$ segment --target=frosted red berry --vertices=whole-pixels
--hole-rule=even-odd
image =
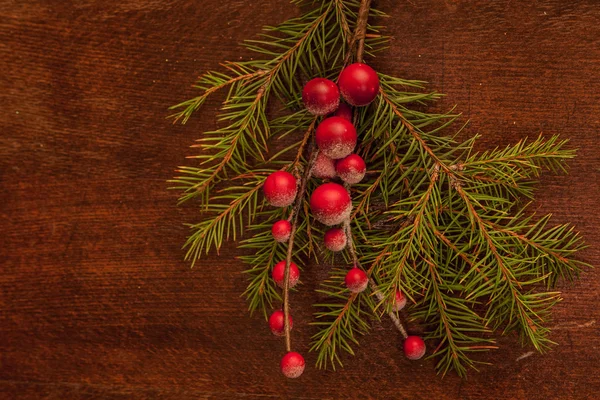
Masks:
[[[352,209],[352,204],[350,196],[348,192],[343,186],[336,183],[325,183],[315,189],[310,198],[310,206],[313,216],[320,222],[329,226],[340,224],[349,217]]]
[[[340,95],[338,87],[333,81],[323,78],[316,78],[309,81],[304,87],[302,93],[302,97],[304,105],[311,114],[320,116],[328,114],[336,110],[338,107],[340,100]]]
[[[315,160],[312,172],[312,175],[317,178],[324,179],[331,179],[336,176],[335,161],[327,156],[320,151]]]
[[[355,63],[346,67],[341,73],[338,80],[338,85],[343,98],[350,104],[354,106],[365,106],[372,102],[376,97],[379,91],[379,79],[377,74],[372,68],[365,64],[359,63]]]
[[[291,234],[291,223],[286,220],[279,220],[274,223],[271,230],[273,238],[278,242],[287,242]]]
[[[269,318],[269,326],[273,334],[277,336],[281,336],[285,335],[284,318],[284,313],[282,310],[278,310],[273,312]],[[293,325],[293,321],[291,315],[288,315],[288,319],[291,331]]]
[[[282,171],[277,171],[270,174],[266,179],[263,185],[263,189],[266,199],[272,206],[279,207],[283,207],[291,205],[296,197],[297,189],[297,181],[295,177],[288,172]]]
[[[405,339],[403,348],[406,357],[411,360],[417,360],[423,357],[426,351],[426,346],[423,340],[418,336],[409,336]]]
[[[353,117],[352,108],[348,105],[344,103],[340,103],[338,108],[333,115],[334,116],[340,117],[345,119],[351,122],[353,121]]]
[[[393,310],[397,312],[401,310],[406,306],[407,300],[405,296],[402,291],[398,290],[397,290],[395,294],[394,302],[392,308]]]
[[[320,123],[315,132],[315,140],[320,151],[325,155],[333,159],[339,159],[345,157],[351,153],[356,146],[357,140],[357,134],[355,129],[351,122],[341,117],[328,117]]]
[[[354,293],[358,293],[363,291],[367,288],[368,284],[368,277],[364,271],[358,268],[354,267],[355,268],[350,269],[346,275],[344,280],[346,286],[350,291]]]
[[[272,277],[278,286],[282,288],[284,287],[284,277],[285,271],[286,261],[281,261],[275,265],[272,272]],[[298,268],[296,264],[292,262],[290,265],[289,276],[289,286],[290,288],[294,287],[297,283],[299,279],[300,273]]]
[[[343,229],[339,228],[331,228],[325,233],[324,237],[324,241],[325,247],[331,251],[337,252],[342,250],[346,247],[347,241],[347,237]]]
[[[360,182],[364,177],[366,173],[366,166],[365,162],[362,157],[356,154],[351,154],[346,157],[336,162],[336,171],[339,177],[345,182],[351,184],[355,184]]]
[[[289,352],[282,358],[280,366],[282,373],[288,378],[297,378],[302,375],[305,368],[305,361],[303,357],[299,353],[295,352]]]

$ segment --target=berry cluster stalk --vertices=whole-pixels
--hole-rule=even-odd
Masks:
[[[368,18],[371,2],[371,0],[362,0],[358,13],[357,25],[352,40],[353,44],[357,45],[356,60],[359,64],[363,62],[364,52],[364,44],[366,33]],[[361,268],[355,249],[349,219],[344,222],[344,230],[347,236],[348,248],[353,261],[354,267]],[[406,329],[394,311],[387,313],[404,339],[408,337]],[[373,280],[369,278],[369,285],[379,302],[383,302],[384,297],[379,290]],[[352,49],[350,49],[345,60],[345,64],[347,64],[352,53]],[[356,121],[357,116],[356,109],[354,119]],[[370,276],[371,269],[366,273]]]
[[[314,163],[319,151],[314,149],[314,144],[311,142],[309,149],[308,163],[300,182],[300,186],[291,215],[291,221],[292,226],[288,244],[284,277],[283,298],[284,326],[286,349],[287,353],[291,351],[291,340],[289,318],[289,283],[290,267],[292,260],[294,239],[298,224],[297,222],[300,209],[304,200],[304,196],[306,191],[307,183],[311,176]],[[307,136],[311,134],[312,129],[309,129]]]

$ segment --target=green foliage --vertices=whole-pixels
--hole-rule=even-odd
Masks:
[[[410,316],[426,329],[439,373],[455,370],[461,376],[478,363],[475,353],[495,348],[492,331],[517,331],[523,340],[543,352],[551,343],[547,325],[551,309],[561,298],[553,289],[559,279],[574,280],[587,265],[573,257],[585,244],[571,225],[553,225],[550,216],[537,216],[526,208],[541,171],[566,172],[566,161],[575,155],[558,136],[542,137],[489,151],[475,151],[477,136],[460,141],[462,127],[450,134],[446,133],[459,116],[452,111],[439,114],[422,111],[442,95],[424,91],[424,82],[405,80],[380,73],[381,93],[371,105],[355,110],[360,142],[359,152],[367,162],[369,173],[362,183],[350,187],[353,200],[352,227],[359,262],[367,267],[378,296],[370,289],[356,296],[343,288],[343,270],[335,267],[318,291],[321,299],[316,306],[312,350],[317,352],[317,366],[325,368],[342,364],[342,350],[353,355],[359,336],[368,332],[371,321],[390,311],[395,290],[402,290],[411,301]],[[355,51],[351,38],[356,22],[359,0],[294,1],[308,12],[274,27],[266,27],[261,36],[244,44],[259,55],[255,60],[222,64],[223,72],[211,71],[196,82],[201,95],[173,107],[173,118],[185,123],[213,92],[228,89],[218,117],[221,127],[204,133],[197,143],[196,166],[179,167],[172,186],[182,192],[180,202],[195,199],[200,205],[201,221],[190,226],[191,232],[185,246],[191,264],[208,251],[219,250],[226,239],[237,241],[244,254],[239,257],[247,266],[248,288],[244,293],[251,311],[269,312],[281,298],[269,275],[273,265],[286,257],[286,246],[273,241],[269,230],[274,221],[289,216],[289,209],[273,209],[263,204],[260,188],[267,174],[282,167],[300,177],[306,172],[307,150],[317,120],[300,107],[301,83],[316,76],[336,78],[347,56],[351,61]],[[298,265],[321,260],[351,262],[349,252],[335,257],[319,249],[323,228],[311,218],[306,198],[302,201],[292,257]],[[366,53],[371,56],[386,46],[386,38],[379,34],[377,26],[367,26]],[[267,111],[277,103],[283,109],[272,119]],[[308,186],[308,194],[319,184],[312,179]],[[383,17],[381,12],[371,9],[370,17]],[[281,149],[282,138],[290,145]]]

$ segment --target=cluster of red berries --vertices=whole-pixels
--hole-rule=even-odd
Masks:
[[[331,180],[338,178],[347,185],[359,183],[366,175],[366,165],[362,157],[353,153],[358,139],[356,130],[352,122],[353,116],[351,106],[366,106],[376,98],[379,91],[379,80],[376,72],[366,64],[356,63],[345,67],[339,76],[337,85],[333,81],[323,78],[314,78],[303,87],[302,98],[305,106],[310,113],[317,116],[326,116],[316,128],[315,139],[319,152],[313,164],[311,174],[317,178]],[[313,216],[324,225],[331,226],[342,224],[350,218],[352,203],[348,190],[341,184],[329,181],[317,187],[310,196],[310,206]],[[298,181],[290,172],[278,171],[268,176],[263,187],[265,197],[270,204],[277,207],[285,207],[291,205],[297,196]],[[300,376],[304,369],[304,359],[299,353],[289,352],[281,360],[281,369],[285,376],[292,378]],[[332,251],[341,251],[346,247],[348,240],[346,229],[332,226],[324,235],[324,243],[326,248]],[[368,276],[362,269],[354,267],[346,274],[345,281],[346,287],[353,293],[363,292],[368,286]],[[288,242],[292,229],[290,220],[279,220],[272,225],[272,235],[277,242]],[[284,335],[284,313],[280,310],[274,312],[269,319],[269,325],[274,335]],[[419,338],[410,336],[405,342],[405,352],[408,358],[415,359],[420,358],[424,353],[424,343],[420,354],[420,347],[415,345],[413,338],[423,341]],[[278,286],[283,287],[286,261],[279,261],[272,270],[272,277]],[[299,280],[299,270],[296,264],[290,263],[288,287],[294,287]],[[407,301],[399,291],[394,308],[400,310]],[[340,94],[347,103],[340,103]],[[289,327],[293,325],[289,315]]]

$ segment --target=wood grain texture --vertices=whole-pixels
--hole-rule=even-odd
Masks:
[[[272,336],[262,318],[247,316],[244,300],[238,296],[246,285],[232,245],[219,257],[212,254],[192,270],[183,262],[180,248],[187,232],[182,223],[198,218],[194,205],[175,207],[175,194],[165,189],[174,167],[183,163],[189,146],[202,130],[213,128],[216,102],[209,102],[205,113],[183,127],[165,121],[166,107],[195,94],[189,86],[197,75],[223,61],[249,56],[237,43],[258,33],[261,25],[278,23],[299,12],[282,1],[193,0],[20,1],[0,1],[0,253],[0,399],[199,399],[272,398],[317,399],[593,399],[600,393],[600,309],[597,305],[600,270],[587,271],[578,283],[561,286],[565,300],[556,307],[552,339],[561,344],[545,355],[531,354],[511,335],[499,339],[500,349],[479,358],[492,363],[463,381],[452,374],[443,379],[435,375],[432,361],[409,362],[402,356],[400,339],[389,320],[375,326],[372,335],[364,338],[355,358],[344,357],[346,368],[334,373],[308,368],[300,380],[284,380],[277,369],[284,343]],[[600,267],[600,151],[600,6],[597,1],[441,0],[404,1],[382,0],[376,4],[392,16],[384,22],[393,38],[389,52],[372,61],[376,68],[395,75],[430,81],[430,87],[448,94],[439,108],[456,104],[470,122],[467,134],[482,133],[481,148],[507,143],[543,132],[564,134],[579,151],[568,176],[544,175],[537,194],[539,212],[553,212],[557,222],[573,221],[591,246],[579,257]],[[305,353],[313,330],[309,325],[318,270],[309,266],[303,287],[293,298],[295,345]],[[314,365],[315,354],[307,354],[307,363]]]

